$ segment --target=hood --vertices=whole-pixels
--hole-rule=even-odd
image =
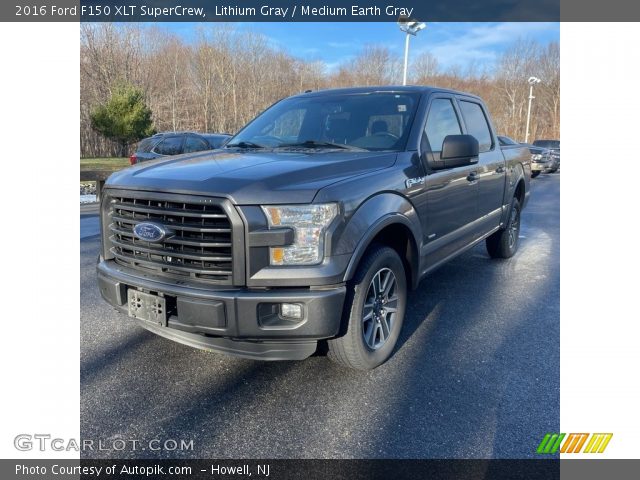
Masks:
[[[145,162],[115,173],[107,180],[107,187],[224,196],[239,205],[289,203],[310,203],[320,189],[331,184],[357,175],[392,166],[398,154],[387,152],[322,151],[315,150],[290,152],[282,151],[236,151],[218,150],[203,153],[183,155]]]

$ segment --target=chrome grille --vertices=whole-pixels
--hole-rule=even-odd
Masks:
[[[143,198],[118,195],[110,197],[109,209],[110,251],[116,262],[122,265],[158,274],[223,284],[231,284],[233,280],[232,226],[228,217],[221,205],[209,199],[205,202],[195,200],[187,201],[162,198]],[[151,222],[162,225],[171,231],[171,235],[159,242],[150,242],[139,239],[133,232],[135,225],[143,222]]]

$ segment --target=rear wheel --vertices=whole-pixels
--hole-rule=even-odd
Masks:
[[[531,178],[534,178],[540,175],[540,171],[532,171],[531,176]]]
[[[398,339],[402,326],[406,307],[407,285],[404,266],[397,252],[390,247],[375,245],[369,249],[361,262],[353,279],[348,286],[347,298],[345,304],[342,336],[328,340],[328,355],[331,360],[350,368],[361,370],[370,370],[385,362],[391,355]]]
[[[492,258],[510,258],[515,254],[519,245],[520,221],[520,217],[521,207],[518,199],[514,197],[511,204],[509,219],[505,228],[494,233],[486,239],[486,247],[489,254]]]

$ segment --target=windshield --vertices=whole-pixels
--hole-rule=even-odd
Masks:
[[[533,145],[545,148],[556,149],[560,149],[560,141],[558,140],[537,140],[533,142]]]
[[[229,141],[226,147],[277,148],[337,148],[400,151],[405,147],[419,98],[419,93],[376,92],[363,94],[331,94],[289,98],[277,103],[259,116]]]

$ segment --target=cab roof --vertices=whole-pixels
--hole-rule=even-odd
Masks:
[[[413,85],[400,86],[398,85],[388,85],[386,86],[377,86],[355,87],[328,89],[313,91],[309,91],[294,96],[296,97],[313,96],[321,96],[327,94],[364,94],[369,93],[400,92],[425,94],[438,93],[446,93],[456,95],[461,95],[480,99],[475,95],[464,92],[431,86]]]

